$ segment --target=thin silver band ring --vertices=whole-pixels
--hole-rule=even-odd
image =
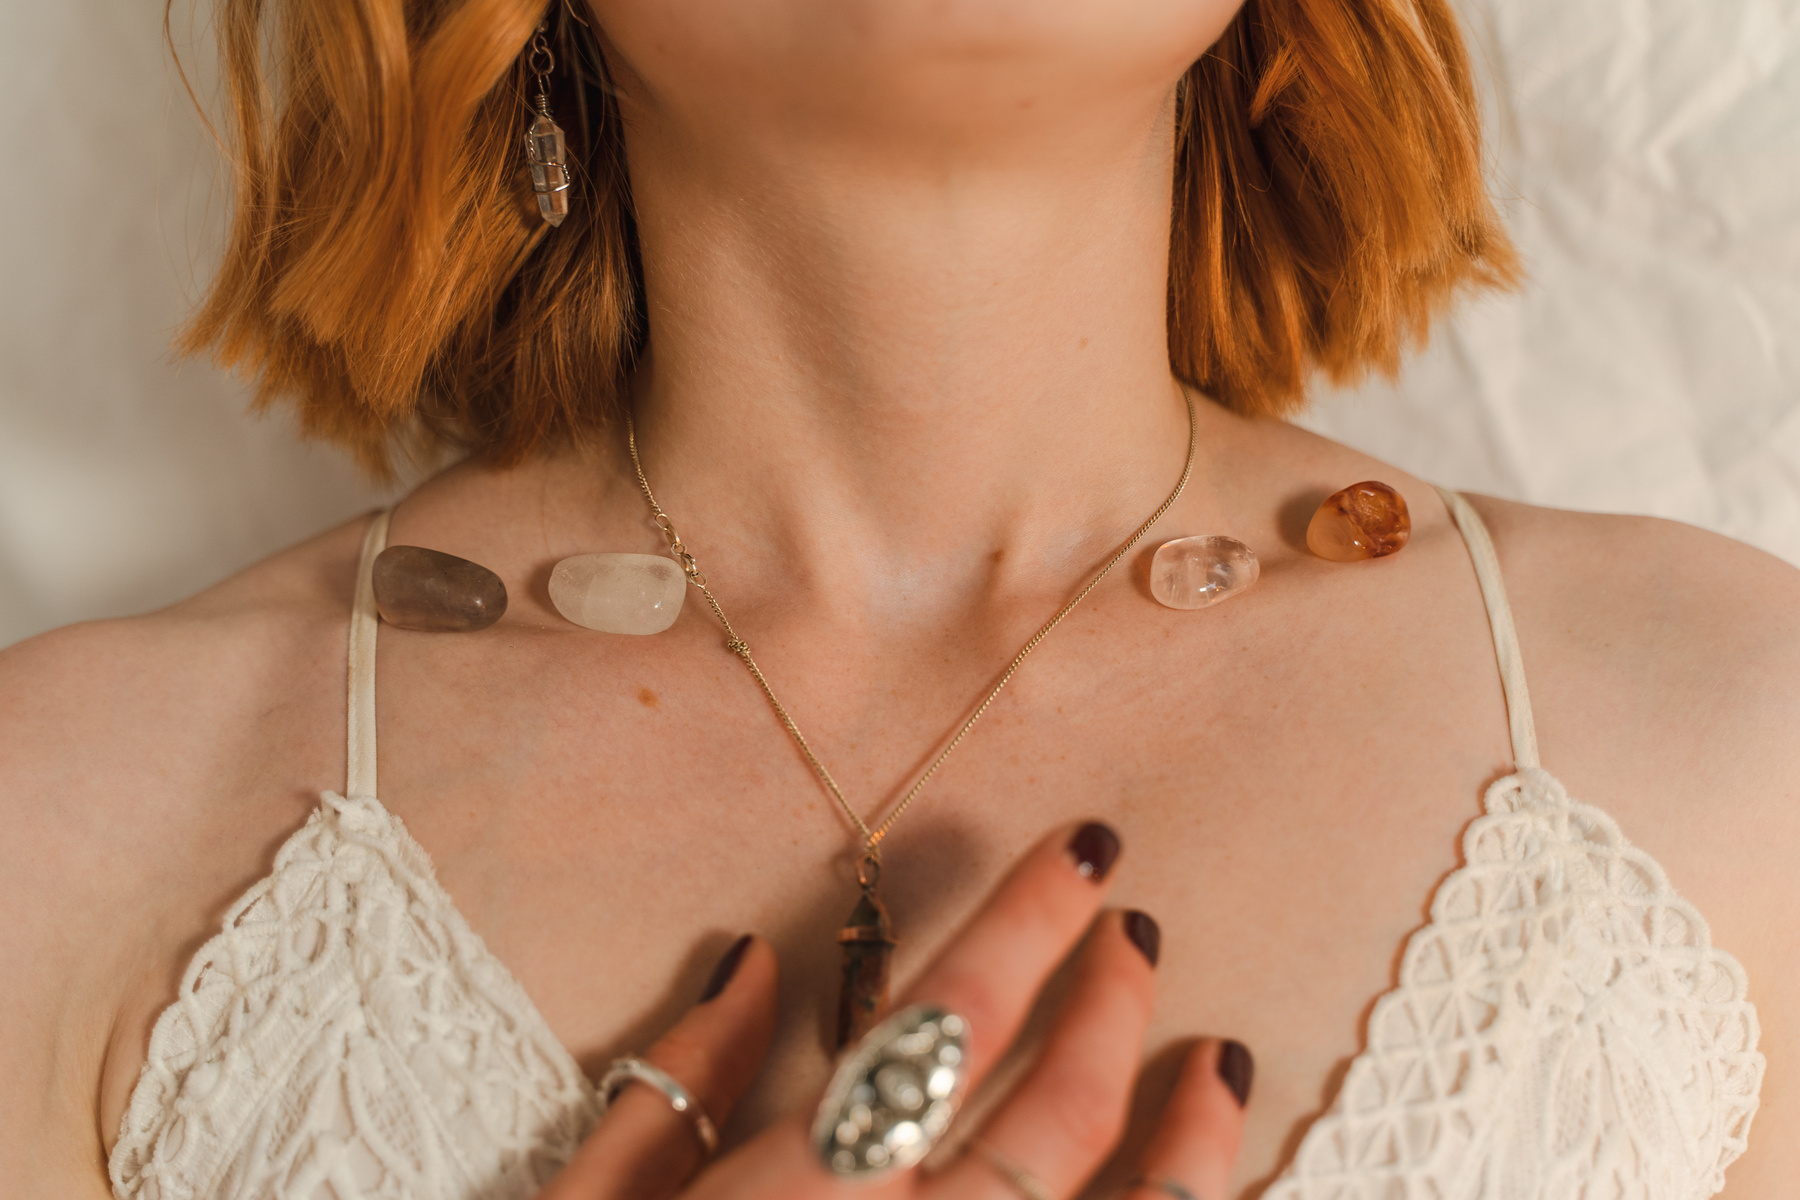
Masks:
[[[1143,1189],[1159,1191],[1175,1200],[1199,1200],[1196,1194],[1177,1182],[1166,1178],[1143,1175],[1132,1179],[1128,1185],[1127,1191]]]
[[[697,1100],[679,1081],[649,1062],[636,1057],[625,1057],[613,1061],[597,1087],[602,1103],[602,1111],[609,1109],[616,1095],[632,1081],[644,1082],[663,1094],[674,1111],[688,1118],[701,1144],[704,1157],[711,1157],[718,1145],[718,1130]]]
[[[978,1139],[971,1143],[971,1149],[1006,1180],[1024,1200],[1058,1200],[1047,1184],[1025,1170],[1011,1159],[983,1140]]]

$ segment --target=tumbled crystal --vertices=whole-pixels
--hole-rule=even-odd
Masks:
[[[1390,486],[1377,481],[1364,481],[1345,488],[1328,497],[1317,509],[1308,526],[1306,537],[1308,548],[1315,554],[1330,561],[1348,562],[1394,554],[1404,547],[1410,537],[1410,517],[1404,498]]]
[[[1150,582],[1152,596],[1167,607],[1188,610],[1210,606],[1245,591],[1256,582],[1260,574],[1260,564],[1255,554],[1245,543],[1226,535],[1201,535],[1172,540],[1159,547],[1152,560]]]
[[[549,583],[549,594],[557,610],[571,622],[601,632],[623,634],[655,634],[668,628],[679,614],[686,594],[686,579],[680,566],[672,559],[657,555],[626,553],[603,553],[568,557],[555,565]]]
[[[410,545],[393,545],[380,552],[372,567],[372,579],[377,607],[382,619],[397,628],[437,632],[470,632],[487,628],[500,619],[507,607],[506,587],[498,575],[480,564],[443,552]]]

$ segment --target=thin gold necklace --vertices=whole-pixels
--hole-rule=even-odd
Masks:
[[[1182,474],[1167,498],[1125,541],[1081,590],[1042,625],[1017,653],[968,718],[885,818],[872,828],[849,803],[839,785],[808,742],[724,612],[700,568],[655,497],[640,460],[631,411],[626,411],[628,446],[637,481],[651,509],[653,522],[661,530],[690,583],[698,588],[727,635],[726,648],[742,660],[817,778],[862,838],[862,854],[856,874],[862,895],[838,939],[845,953],[839,1003],[837,1043],[840,1048],[874,1025],[886,1003],[888,963],[895,941],[887,912],[876,894],[880,875],[880,844],[946,760],[954,752],[1034,649],[1084,600],[1180,497],[1191,475],[1197,448],[1197,421],[1193,396],[1183,387],[1189,422],[1189,440]]]

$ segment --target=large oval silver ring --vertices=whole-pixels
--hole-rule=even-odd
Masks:
[[[697,1100],[679,1081],[649,1062],[635,1057],[625,1057],[613,1061],[599,1083],[597,1090],[602,1102],[602,1115],[610,1107],[618,1093],[632,1081],[643,1082],[661,1092],[675,1111],[688,1118],[701,1144],[703,1156],[710,1157],[718,1146],[718,1130]]]
[[[967,1023],[960,1015],[932,1005],[914,1005],[891,1015],[866,1034],[838,1066],[818,1108],[810,1138],[822,1164],[838,1178],[868,1183],[919,1163],[943,1137],[963,1099],[968,1076],[966,1064]]]

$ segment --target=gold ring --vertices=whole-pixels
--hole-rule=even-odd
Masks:
[[[985,1162],[995,1170],[1026,1200],[1056,1200],[1056,1196],[1046,1184],[1025,1170],[1008,1157],[983,1140],[977,1139],[971,1147]]]
[[[602,1113],[609,1109],[616,1095],[633,1080],[646,1083],[664,1095],[672,1109],[689,1119],[702,1147],[703,1157],[709,1157],[717,1149],[718,1135],[715,1125],[693,1095],[673,1077],[647,1061],[634,1057],[613,1060],[597,1088],[602,1101]]]

